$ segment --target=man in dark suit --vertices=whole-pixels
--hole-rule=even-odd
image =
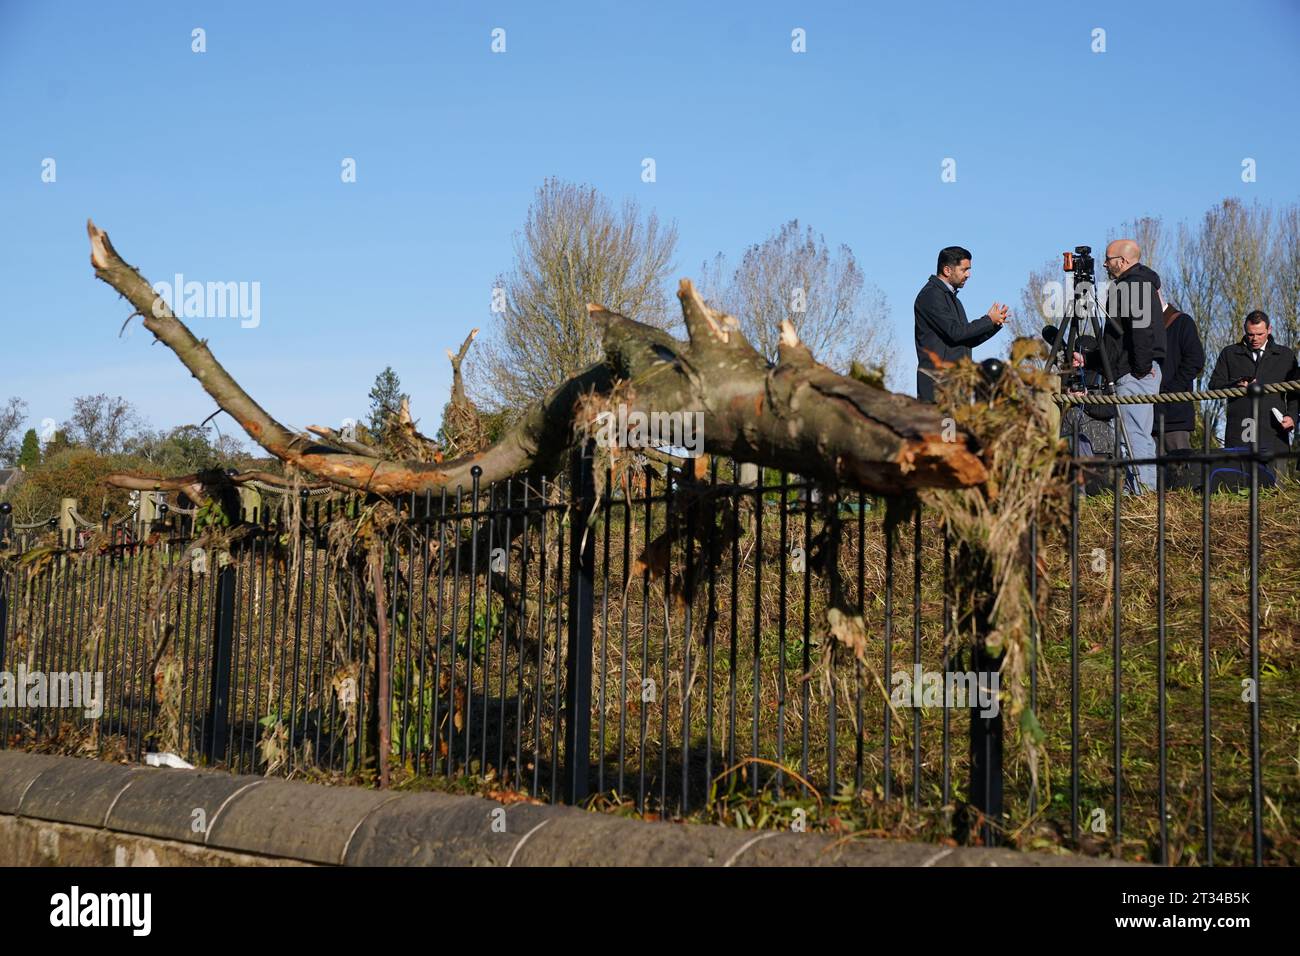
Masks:
[[[1206,356],[1195,322],[1190,315],[1165,302],[1163,294],[1158,293],[1164,316],[1166,355],[1159,362],[1162,371],[1160,393],[1192,391],[1204,369]],[[1160,420],[1164,420],[1164,446],[1158,450],[1161,455],[1177,449],[1191,449],[1190,441],[1195,422],[1193,407],[1191,401],[1154,405],[1152,436],[1159,440]]]
[[[1273,342],[1270,321],[1266,313],[1256,310],[1247,315],[1244,321],[1245,333],[1241,341],[1222,350],[1209,383],[1210,390],[1247,385],[1255,381],[1261,384],[1270,384],[1293,380],[1297,377],[1296,355],[1292,350]],[[1228,401],[1225,431],[1225,447],[1250,446],[1257,435],[1260,451],[1286,452],[1289,448],[1290,435],[1300,410],[1300,399],[1293,393],[1266,394],[1260,398],[1260,422],[1253,422],[1253,400],[1247,395]]]
[[[968,322],[964,308],[957,295],[968,279],[971,269],[971,252],[959,246],[949,246],[940,251],[935,275],[931,276],[916,298],[914,306],[917,359],[917,396],[923,401],[934,402],[934,381],[926,371],[935,368],[931,353],[940,361],[951,362],[970,357],[972,348],[992,338],[1007,320],[1008,308],[995,301],[985,315],[973,322]]]

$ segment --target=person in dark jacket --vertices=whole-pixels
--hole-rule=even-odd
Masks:
[[[1160,363],[1165,357],[1165,331],[1158,298],[1160,279],[1156,273],[1140,263],[1140,247],[1132,239],[1119,239],[1108,244],[1104,265],[1111,279],[1107,292],[1105,327],[1098,348],[1085,354],[1074,353],[1074,365],[1105,372],[1107,363],[1114,377],[1115,395],[1153,395],[1159,392],[1162,378]],[[1131,459],[1152,459],[1157,454],[1152,436],[1153,406],[1149,404],[1119,405],[1123,426],[1121,434],[1129,443],[1124,456]],[[1146,464],[1131,469],[1127,481],[1130,492],[1140,493],[1155,486],[1155,464]]]
[[[1244,322],[1245,333],[1241,341],[1222,349],[1208,387],[1215,389],[1247,385],[1256,380],[1262,385],[1294,380],[1298,377],[1296,355],[1292,350],[1276,343],[1272,338],[1270,320],[1266,313],[1256,310],[1246,316]],[[1261,422],[1253,424],[1253,399],[1245,395],[1228,401],[1225,434],[1225,447],[1247,447],[1257,433],[1260,451],[1286,452],[1289,448],[1290,434],[1300,413],[1300,400],[1295,392],[1278,394],[1265,394],[1259,399]]]
[[[1163,308],[1165,331],[1165,357],[1160,363],[1162,372],[1160,391],[1166,393],[1194,390],[1196,381],[1204,370],[1206,355],[1195,323],[1190,315],[1165,302],[1161,294],[1159,300]],[[1164,443],[1160,450],[1161,455],[1176,449],[1190,449],[1195,419],[1191,401],[1155,405],[1152,432],[1153,437],[1159,438],[1160,421],[1164,420]]]
[[[916,298],[914,307],[917,360],[917,396],[921,401],[934,402],[934,381],[927,371],[936,368],[932,356],[943,362],[953,362],[970,357],[972,348],[992,338],[1004,324],[1009,313],[1006,306],[995,301],[986,314],[971,323],[967,321],[965,310],[957,295],[968,279],[971,271],[971,252],[959,246],[950,246],[941,250],[938,256],[936,274],[931,276]]]

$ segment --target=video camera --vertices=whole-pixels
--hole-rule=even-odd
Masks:
[[[1095,261],[1092,256],[1090,246],[1082,245],[1075,247],[1073,252],[1063,252],[1063,271],[1073,274],[1076,284],[1086,281],[1089,285],[1093,283],[1095,275]]]
[[[1054,351],[1053,359],[1068,369],[1072,352],[1088,352],[1097,348],[1100,329],[1095,321],[1091,322],[1092,336],[1083,332],[1084,321],[1096,318],[1094,287],[1095,279],[1095,262],[1089,245],[1077,245],[1072,252],[1063,252],[1062,270],[1073,277],[1072,299],[1067,305],[1062,326],[1047,325],[1041,334]],[[1087,377],[1080,375],[1081,381]]]
[[[1063,384],[1066,389],[1088,392],[1110,392],[1108,385],[1113,379],[1108,355],[1100,345],[1101,327],[1097,317],[1101,311],[1094,294],[1095,262],[1089,245],[1079,245],[1071,252],[1062,253],[1064,271],[1072,276],[1073,294],[1060,327],[1049,325],[1043,329],[1042,335],[1052,349],[1052,361],[1067,372]],[[1071,370],[1072,353],[1088,353],[1099,352],[1104,371],[1091,373],[1083,369]],[[1097,421],[1109,421],[1115,416],[1114,406],[1088,405],[1080,407],[1084,417]]]

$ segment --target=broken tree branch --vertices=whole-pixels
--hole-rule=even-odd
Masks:
[[[689,280],[682,280],[678,294],[689,337],[688,343],[595,304],[588,306],[590,318],[602,326],[605,359],[561,383],[544,401],[532,405],[502,439],[489,448],[446,461],[393,460],[327,444],[286,429],[247,394],[132,266],[122,260],[104,232],[89,222],[91,258],[97,277],[119,291],[144,317],[144,326],[175,353],[219,406],[234,417],[254,441],[281,460],[334,485],[386,495],[470,487],[472,467],[482,467],[481,483],[489,484],[527,471],[548,476],[559,471],[575,435],[592,433],[596,426],[592,412],[616,398],[631,412],[647,416],[702,414],[704,452],[785,470],[812,478],[890,495],[918,487],[960,487],[983,483],[987,473],[973,441],[950,426],[936,407],[864,385],[817,363],[790,327],[784,331],[777,364],[773,367],[746,341],[736,320],[706,306]]]
[[[463,342],[458,351],[454,353],[447,348],[447,354],[453,369],[453,383],[451,397],[452,404],[461,407],[469,405],[469,403],[464,386],[462,371],[462,365],[470,347],[479,332],[479,328],[473,328]]]

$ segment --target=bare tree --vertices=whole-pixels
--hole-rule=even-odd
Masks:
[[[1200,336],[1208,351],[1215,340],[1215,313],[1219,284],[1218,277],[1213,270],[1207,268],[1202,252],[1202,238],[1199,226],[1190,226],[1186,223],[1180,223],[1177,228],[1170,264],[1162,278],[1166,300],[1192,316]]]
[[[92,450],[101,455],[117,453],[123,449],[128,440],[140,430],[142,422],[135,408],[122,396],[112,397],[102,393],[73,398],[73,414],[63,427],[72,442]]]
[[[887,302],[881,289],[867,282],[850,247],[842,244],[832,255],[823,237],[809,227],[801,231],[797,220],[791,220],[762,242],[747,248],[735,270],[730,269],[723,253],[702,266],[702,293],[713,306],[739,317],[742,331],[760,353],[775,361],[784,320],[790,321],[803,341],[831,367],[847,370],[855,360],[869,367],[884,367],[887,379],[893,347]]]
[[[1108,235],[1107,244],[1115,239],[1128,238],[1133,240],[1139,245],[1142,263],[1159,274],[1164,280],[1164,270],[1167,265],[1167,251],[1166,232],[1161,217],[1144,216],[1123,222],[1119,227]],[[1100,260],[1104,254],[1096,258]]]
[[[1213,347],[1221,348],[1241,337],[1241,322],[1245,315],[1255,309],[1269,310],[1271,290],[1268,265],[1271,211],[1256,204],[1247,206],[1235,198],[1229,198],[1207,212],[1202,222],[1200,254],[1205,268],[1212,270],[1215,276],[1215,299],[1211,306],[1217,311],[1216,322],[1211,326]]]
[[[1010,313],[1007,322],[1012,337],[1003,337],[1008,355],[1014,339],[1020,337],[1039,337],[1045,325],[1060,325],[1063,319],[1065,284],[1065,274],[1058,259],[1048,259],[1041,267],[1030,271],[1025,285],[1021,291],[1021,308]]]
[[[483,357],[466,368],[482,400],[491,408],[517,413],[602,356],[600,328],[588,319],[586,303],[598,301],[614,312],[636,316],[638,321],[660,328],[670,325],[666,287],[677,239],[675,225],[661,226],[654,212],[643,218],[635,201],[625,202],[618,213],[596,189],[548,178],[538,190],[516,245],[514,270],[498,279],[494,294],[495,322],[481,349]]]
[[[1277,214],[1270,261],[1275,334],[1282,343],[1293,348],[1300,346],[1300,204],[1290,204]]]
[[[1238,199],[1230,197],[1208,210],[1197,224],[1179,223],[1164,282],[1166,299],[1193,317],[1206,350],[1207,362],[1201,385],[1207,381],[1220,349],[1240,339],[1242,318],[1253,309],[1270,310],[1271,298],[1277,287],[1276,276],[1269,261],[1271,211],[1258,205],[1247,206]],[[1215,402],[1202,404],[1216,430],[1223,403]]]
[[[19,437],[21,427],[27,419],[28,405],[23,399],[13,395],[0,410],[0,457],[11,466],[19,456],[21,443]]]

